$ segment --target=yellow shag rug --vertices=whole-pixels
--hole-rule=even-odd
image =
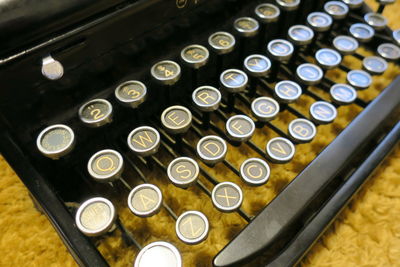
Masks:
[[[301,263],[302,266],[400,266],[400,148],[399,145],[370,180],[311,250]],[[4,159],[0,155],[0,266],[77,266],[46,217],[35,209],[26,189]],[[222,215],[215,212],[210,204],[202,206],[203,201],[195,201],[190,208],[206,210],[204,213],[214,216],[210,221],[220,221],[203,245],[197,245],[191,248],[181,247],[175,237],[174,242],[182,252],[186,266],[207,266],[211,256],[225,245],[231,233],[217,234],[225,224],[236,224],[236,228],[244,222],[239,222],[231,215]],[[275,194],[271,189],[280,189],[300,170],[310,161],[315,154],[310,152],[309,145],[299,145],[292,168],[273,165],[271,182],[263,189],[256,189],[270,200]],[[126,248],[121,242],[119,236],[110,236],[99,247],[100,251],[113,266],[130,266],[137,252],[133,249]],[[120,214],[122,221],[127,221],[127,227],[147,243],[154,241],[152,237],[145,234],[150,227],[160,237],[164,236],[164,223],[171,227],[171,222],[158,219],[137,219],[124,209]],[[340,107],[338,119],[331,126],[320,126],[318,136],[311,147],[320,149],[336,135],[338,129],[343,127],[360,111],[350,107]],[[371,99],[391,81],[399,73],[400,69],[392,66],[383,77],[375,78],[373,87],[359,95],[364,99]],[[400,3],[398,2],[384,12],[393,28],[399,28]],[[243,208],[253,214],[258,207],[253,207],[257,197],[247,194],[251,198]],[[244,160],[236,155],[228,155],[229,160],[237,165]],[[358,63],[350,59],[345,59],[345,64],[354,68],[361,68]],[[343,80],[344,76],[334,71],[328,74],[336,80]],[[165,185],[171,193],[186,194],[172,186]],[[179,204],[171,202],[171,206],[179,211]],[[303,99],[303,108],[309,106],[309,101]],[[376,7],[375,1],[369,0],[367,2]],[[282,116],[284,121],[289,119],[286,114]],[[197,251],[201,255],[194,256],[193,251]]]

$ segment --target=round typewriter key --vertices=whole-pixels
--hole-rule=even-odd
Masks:
[[[399,44],[400,46],[400,29],[393,31],[393,35],[392,33],[393,38],[398,46]]]
[[[300,81],[306,85],[314,85],[319,83],[323,77],[323,72],[320,67],[316,65],[308,63],[304,63],[297,67],[296,72],[296,76]]]
[[[173,184],[179,187],[183,188],[187,188],[195,183],[196,183],[199,173],[199,167],[196,161],[190,158],[186,157],[180,157],[173,160],[168,166],[167,173],[169,178]]]
[[[296,119],[292,121],[291,121],[288,127],[289,131],[289,135],[296,141],[301,143],[310,142],[315,136],[317,132],[315,125],[310,121],[305,119]]]
[[[243,201],[243,196],[242,191],[239,186],[231,182],[222,182],[215,186],[212,192],[212,200],[214,205],[219,211],[224,212],[232,212],[240,208]]]
[[[302,25],[295,25],[291,27],[290,27],[288,31],[288,37],[291,42],[296,45],[301,46],[307,45],[311,43],[314,37],[314,33],[312,29],[306,26]]]
[[[281,137],[277,137],[272,139],[267,143],[266,148],[267,156],[272,162],[277,163],[286,163],[290,161],[293,157],[295,153],[295,147],[291,141],[285,138]]]
[[[332,24],[332,17],[325,13],[321,12],[311,12],[307,17],[307,24],[311,26],[312,29],[317,32],[325,32],[329,30]]]
[[[396,0],[379,0],[376,2],[380,2],[378,3],[382,5],[387,5],[394,4]]]
[[[300,4],[300,0],[276,0],[276,2],[283,10],[288,11],[296,10],[298,8]]]
[[[347,4],[350,9],[356,9],[361,7],[363,3],[363,0],[342,0],[343,2]]]
[[[240,175],[243,180],[249,185],[256,186],[262,185],[268,182],[270,175],[270,169],[267,163],[264,161],[260,159],[256,158],[250,158],[245,161],[241,164],[240,171]]]
[[[209,57],[209,52],[207,48],[203,46],[199,45],[190,45],[181,50],[181,58],[184,63],[191,68],[196,69],[198,69],[202,67],[207,64]]]
[[[279,102],[284,103],[291,103],[295,101],[301,96],[302,92],[300,85],[295,82],[286,80],[279,82],[275,85],[274,92],[274,94],[278,99]]]
[[[360,70],[353,70],[349,72],[348,71],[347,78],[348,83],[356,89],[360,90],[367,89],[372,83],[372,77],[367,72]]]
[[[324,11],[330,15],[333,19],[338,20],[344,19],[347,15],[349,11],[349,9],[347,5],[342,2],[338,1],[330,1],[324,4]]]
[[[349,30],[350,34],[359,41],[362,42],[369,42],[373,38],[375,34],[375,30],[370,26],[366,24],[362,23],[356,23],[352,25],[351,26]]]
[[[333,44],[336,49],[342,54],[344,55],[348,55],[352,54],[358,49],[359,45],[357,40],[349,36],[340,35],[340,36],[335,37],[334,41],[333,39]]]
[[[337,104],[341,105],[345,105],[353,103],[355,101],[357,97],[357,93],[355,89],[351,86],[346,84],[334,84],[330,89],[330,94],[333,101]]]
[[[137,186],[129,193],[128,200],[128,206],[132,213],[140,217],[149,217],[154,215],[158,213],[161,207],[162,201],[162,194],[159,188],[152,184],[142,184]]]
[[[188,211],[180,215],[176,223],[176,233],[179,239],[185,243],[192,245],[197,244],[203,241],[207,238],[209,230],[209,225],[207,217],[202,213],[198,211]]]
[[[258,120],[262,122],[266,122],[272,120],[278,115],[280,108],[280,107],[277,101],[272,98],[268,97],[258,97],[252,102],[251,107],[252,113]]]
[[[257,17],[263,24],[275,22],[279,19],[280,13],[280,9],[276,6],[272,4],[266,3],[265,4],[261,4],[256,7],[255,9],[255,13]]]
[[[225,157],[227,152],[227,148],[226,141],[218,136],[210,135],[202,138],[201,138],[197,144],[197,153],[204,163],[212,165],[217,163],[223,161]]]
[[[386,18],[382,15],[378,13],[371,12],[366,14],[365,13],[364,18],[365,22],[376,30],[380,30],[384,29],[387,25],[388,22]]]
[[[221,55],[229,53],[234,49],[235,44],[235,40],[234,36],[229,33],[225,32],[216,32],[209,37],[208,42],[210,46],[213,50],[215,52],[219,55]]]
[[[243,37],[251,37],[255,36],[258,32],[259,28],[259,22],[254,19],[250,17],[243,17],[236,19],[234,22],[234,28],[239,35]]]
[[[390,43],[384,43],[380,45],[379,45],[377,49],[378,54],[385,59],[389,61],[394,61],[399,59],[400,57],[400,48],[397,46]]]
[[[147,93],[147,89],[146,87],[142,82],[138,81],[128,81],[121,84],[117,87],[115,91],[115,95],[117,100],[124,105],[132,108],[136,108],[145,101]]]
[[[236,115],[229,118],[226,123],[226,129],[228,137],[233,141],[244,142],[248,140],[252,137],[253,134],[255,129],[255,125],[252,119],[247,116],[243,115]]]
[[[270,71],[271,67],[271,61],[266,57],[262,55],[255,54],[247,57],[244,61],[244,68],[246,72],[250,75],[254,77],[266,77]]]
[[[63,77],[64,71],[63,65],[58,61],[53,58],[53,57],[49,55],[49,56],[43,58],[42,61],[42,66],[41,71],[44,77],[45,77],[50,80],[57,80]]]
[[[150,244],[144,247],[139,253],[135,260],[134,267],[155,267],[153,266],[162,267],[182,267],[182,261],[181,256],[179,252],[176,247],[169,243],[161,241],[157,241]]]
[[[169,133],[176,134],[184,133],[190,128],[192,120],[192,115],[190,111],[190,110],[185,107],[181,106],[171,106],[164,110],[161,116],[161,121],[163,126]]]
[[[374,75],[378,75],[384,73],[388,67],[388,63],[383,58],[374,56],[368,56],[370,57],[365,57],[363,60],[363,68],[371,74]]]
[[[173,85],[180,79],[181,73],[181,69],[179,65],[176,62],[168,60],[167,60],[156,63],[152,66],[151,70],[151,74],[154,79],[158,82],[163,85]]]
[[[388,5],[395,3],[395,0],[378,0],[377,2],[379,3],[379,7],[378,8],[377,13],[382,13],[384,10],[387,4]]]
[[[53,125],[46,128],[42,130],[37,139],[37,146],[39,150],[43,155],[52,159],[58,159],[63,156],[69,153],[73,148],[75,144],[75,137],[74,133],[70,127],[60,124],[56,124],[58,125]]]
[[[215,88],[210,86],[201,86],[194,91],[192,95],[192,99],[196,107],[201,111],[205,112],[209,112],[217,110],[220,104],[221,100],[221,94],[218,89]]]
[[[92,178],[99,182],[111,182],[115,180],[120,178],[122,173],[124,164],[123,159],[120,153],[115,150],[108,149],[102,150],[94,154],[90,159],[87,166],[88,171]]]
[[[246,88],[248,82],[248,78],[246,74],[242,71],[237,69],[228,69],[223,72],[220,76],[220,81],[221,87],[225,89],[226,91],[230,93],[234,93],[243,92]]]
[[[268,44],[268,52],[271,57],[276,60],[280,62],[288,62],[291,57],[293,53],[294,49],[293,45],[288,41],[283,39],[277,39],[270,41]]]
[[[135,153],[140,156],[145,156],[143,157],[149,156],[157,152],[160,144],[160,136],[157,130],[151,127],[146,126],[142,126],[135,129],[128,135],[127,141],[129,148]]]
[[[95,99],[88,102],[81,106],[79,110],[79,116],[82,122],[91,127],[100,127],[111,122],[112,120],[112,113],[113,109],[111,103],[104,99]]]
[[[323,101],[318,101],[314,103],[313,103],[310,108],[310,114],[314,122],[321,124],[325,124],[330,123],[337,117],[337,112],[335,107],[331,104],[327,102]]]
[[[316,52],[315,57],[318,63],[322,68],[327,69],[331,69],[336,67],[341,63],[342,59],[341,55],[339,53],[332,49],[327,48],[323,48],[321,49],[320,49]]]
[[[114,205],[107,199],[100,197],[96,197],[88,200],[81,204],[77,211],[75,219],[76,224],[79,230],[83,233],[88,236],[98,236],[106,233],[112,230],[115,221],[117,216]]]

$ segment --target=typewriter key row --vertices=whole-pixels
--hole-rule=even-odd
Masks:
[[[269,26],[284,17],[289,19],[291,11],[299,8],[300,1],[276,1],[279,8],[271,4],[261,4],[255,9],[256,19],[245,17],[235,20],[233,27],[240,39],[227,32],[216,32],[209,37],[208,44],[218,60],[216,69],[221,89],[208,85],[199,86],[197,71],[207,65],[210,55],[206,47],[195,44],[181,49],[180,58],[184,65],[191,69],[192,93],[192,106],[183,100],[177,105],[172,104],[171,89],[181,77],[181,67],[177,62],[167,60],[156,63],[151,69],[151,75],[163,88],[163,96],[167,104],[160,117],[160,128],[156,122],[133,129],[128,136],[127,143],[130,151],[144,162],[152,161],[163,171],[169,182],[184,189],[197,185],[209,196],[215,208],[222,212],[233,212],[244,213],[240,209],[245,195],[236,183],[213,181],[212,193],[201,181],[201,176],[211,180],[202,164],[194,159],[196,155],[208,168],[218,164],[223,164],[250,186],[260,186],[269,182],[271,170],[267,162],[259,158],[250,158],[244,161],[238,171],[226,158],[229,144],[237,146],[244,143],[270,162],[283,164],[293,159],[296,149],[295,144],[309,142],[317,135],[317,125],[333,122],[337,115],[337,106],[350,104],[357,100],[357,90],[367,89],[372,83],[372,75],[382,74],[388,67],[387,60],[399,60],[400,48],[391,44],[381,44],[377,49],[378,56],[363,57],[355,53],[360,43],[370,42],[376,32],[386,26],[387,20],[378,13],[365,14],[364,23],[353,23],[349,28],[349,36],[332,34],[332,48],[327,48],[319,42],[326,42],[325,33],[347,16],[349,9],[358,8],[362,1],[330,1],[324,5],[324,12],[313,12],[306,17],[307,25],[295,25],[287,28],[287,39],[268,40],[264,33]],[[127,202],[129,210],[138,217],[147,217],[155,215],[163,208],[174,218],[177,237],[186,244],[198,244],[206,239],[210,228],[207,217],[199,211],[192,210],[184,212],[179,216],[164,202],[161,189],[143,179],[143,183],[133,188],[123,180],[124,158],[117,150],[107,149],[96,153],[90,158],[87,166],[89,175],[96,181],[114,184],[118,179],[130,190]],[[108,199],[94,198],[81,204],[76,215],[76,224],[81,231],[90,236],[97,236],[113,230],[117,221],[115,208]],[[66,125],[55,125],[43,130],[37,140],[37,146],[44,155],[54,159],[64,156],[72,150],[75,139],[73,131]],[[309,109],[309,119],[289,105],[297,101],[303,93],[311,94],[311,85],[320,88],[325,81],[325,72],[335,68],[347,72],[347,84],[329,84],[327,91],[330,95],[332,104],[322,98],[314,102]],[[91,127],[101,127],[111,122],[113,108],[109,101],[104,99],[94,99],[82,105],[77,114],[84,124]],[[171,262],[172,266],[180,266],[182,261],[178,251],[173,245],[165,242],[155,242],[142,249],[136,259],[135,266],[157,265],[157,255],[164,254],[163,260]],[[127,107],[138,108],[146,100],[147,90],[145,83],[137,81],[128,81],[119,85],[114,92],[118,102]],[[258,34],[263,39],[265,54],[251,54],[243,60],[243,70],[225,67],[225,56],[238,47],[241,59],[245,57],[243,46],[248,38],[253,38]],[[267,141],[263,150],[250,141],[256,130],[266,126],[280,135]],[[186,150],[176,149],[179,153],[168,151],[174,158],[166,167],[155,157],[161,146],[165,148],[169,145],[166,137],[172,139],[175,146],[182,145]],[[287,133],[270,124],[284,109],[297,117],[288,124]],[[344,57],[353,54],[362,60],[363,70],[350,70],[341,65]],[[315,52],[308,46],[314,42],[317,47],[314,55],[315,65],[304,58],[304,53]],[[278,73],[287,72],[288,67],[294,69],[295,77],[278,80]],[[189,144],[185,137],[186,132],[194,133],[198,139],[196,146]],[[225,130],[216,125],[212,116],[224,122]],[[199,128],[210,131],[203,137]],[[247,112],[240,111],[243,105],[247,107]],[[225,100],[221,91],[228,96]]]

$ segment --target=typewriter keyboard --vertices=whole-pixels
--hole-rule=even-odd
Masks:
[[[179,52],[148,65],[147,76],[123,80],[103,94],[83,99],[70,120],[56,122],[49,127],[43,126],[37,136],[38,158],[44,156],[55,160],[48,162],[55,174],[64,173],[70,181],[67,189],[64,181],[54,187],[75,219],[76,227],[91,240],[109,264],[115,266],[211,266],[216,255],[277,195],[389,84],[382,83],[381,74],[393,80],[400,70],[397,65],[400,55],[398,32],[390,36],[384,31],[388,21],[380,12],[363,13],[360,8],[364,1],[294,1],[279,0],[255,4],[232,15],[232,19],[217,26],[215,30],[196,42],[181,45]],[[64,189],[72,193],[65,197],[62,193]]]

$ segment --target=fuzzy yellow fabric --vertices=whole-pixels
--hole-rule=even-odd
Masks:
[[[302,266],[400,266],[400,147],[397,147],[372,178],[316,244],[301,263]],[[76,264],[44,215],[36,211],[26,189],[2,157],[0,157],[0,266],[76,266]],[[128,211],[125,203],[126,195],[112,199],[117,207],[125,207],[118,210],[120,218],[143,245],[158,240],[169,240],[179,248],[184,259],[185,266],[209,266],[211,259],[245,223],[237,214],[224,214],[217,212],[204,194],[198,189],[183,190],[175,187],[165,180],[159,181],[154,178],[164,193],[166,202],[179,214],[186,210],[194,209],[203,211],[210,219],[211,231],[207,240],[199,245],[191,246],[183,245],[174,234],[174,222],[163,209],[160,214],[148,219],[137,218]],[[267,203],[327,144],[361,111],[357,107],[340,107],[338,117],[333,124],[318,127],[318,136],[311,144],[299,145],[293,163],[282,165],[271,165],[271,180],[266,186],[254,188],[244,186],[243,189],[246,200],[243,205],[243,209],[250,214],[255,214]],[[115,231],[101,242],[98,248],[112,266],[130,266],[138,252],[135,248],[126,246],[121,240],[119,231]],[[392,65],[383,77],[375,78],[372,88],[359,94],[364,99],[373,99],[400,71]],[[388,17],[392,28],[399,28],[398,13],[400,11],[400,2],[384,13]],[[261,145],[275,135],[266,129],[256,132],[253,141]],[[237,153],[228,153],[227,158],[237,167],[245,158]],[[308,97],[303,97],[296,107],[306,113],[311,101]],[[282,129],[294,117],[284,112],[280,117]],[[337,81],[344,81],[343,73],[332,71],[327,74]],[[346,57],[344,64],[356,68],[361,68],[358,61]],[[222,175],[226,174],[226,170],[218,165],[212,172]],[[252,154],[241,146],[242,151],[247,157]],[[239,183],[239,178],[228,178]],[[368,1],[376,7],[374,1]],[[154,177],[164,176],[160,174]]]

